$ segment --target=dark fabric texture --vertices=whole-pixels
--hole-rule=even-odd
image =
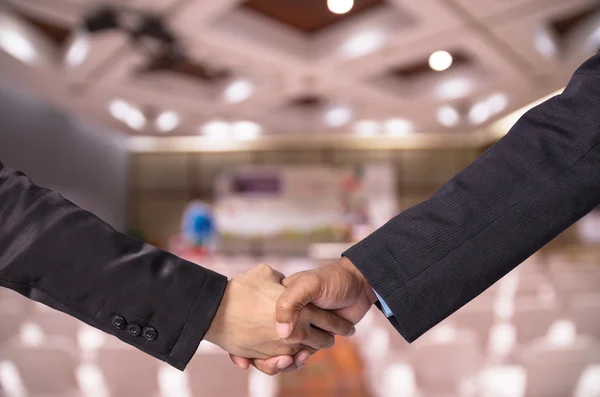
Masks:
[[[0,163],[0,286],[8,287],[32,299],[69,314],[94,327],[113,335],[143,351],[182,370],[191,359],[209,327],[220,303],[227,284],[225,277],[149,245],[133,237],[119,233],[92,214],[78,207],[55,192],[34,185],[24,174],[9,169]],[[150,340],[143,335],[133,336],[112,324],[113,316],[121,316],[127,323],[156,329],[156,339]]]
[[[515,125],[507,135],[446,184],[430,199],[402,213],[344,253],[364,275],[393,311],[394,315],[390,320],[407,341],[412,342],[481,293],[578,220],[600,205],[600,59],[597,54],[578,69],[562,94],[552,98],[526,113]]]

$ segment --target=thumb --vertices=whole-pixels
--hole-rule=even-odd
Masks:
[[[283,285],[287,287],[278,300],[276,306],[276,326],[278,335],[282,338],[288,338],[292,333],[297,324],[300,311],[308,304],[312,302],[319,294],[321,283],[319,278],[314,276],[309,272],[306,272],[293,275],[283,280]]]

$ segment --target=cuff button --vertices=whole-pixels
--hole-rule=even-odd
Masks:
[[[125,319],[122,316],[116,315],[114,315],[111,320],[112,325],[117,329],[122,330],[127,326]]]
[[[156,329],[152,327],[145,327],[143,330],[143,335],[146,340],[150,341],[154,341],[157,337],[158,335]]]
[[[137,337],[141,335],[142,331],[140,326],[139,325],[134,323],[130,323],[127,327],[127,331],[129,335],[133,337]]]

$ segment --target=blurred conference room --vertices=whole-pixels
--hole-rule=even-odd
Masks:
[[[327,264],[396,215],[426,199],[499,140],[526,111],[562,91],[577,67],[600,49],[600,0],[5,0],[0,3],[0,162],[26,173],[35,183],[54,190],[118,229],[230,278],[263,262],[286,275]],[[270,377],[254,369],[240,370],[219,347],[204,341],[183,373],[92,327],[0,287],[0,396],[5,397],[507,397],[600,397],[600,209],[587,215],[493,286],[412,344],[407,343],[375,306],[368,312],[351,338],[337,337],[335,347],[316,353],[301,371]]]

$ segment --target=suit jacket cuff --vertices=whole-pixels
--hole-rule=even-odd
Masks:
[[[225,291],[227,284],[227,278],[217,273],[210,272],[202,286],[179,337],[168,357],[166,362],[179,370],[183,371],[189,362],[193,357],[210,326],[219,306]]]

